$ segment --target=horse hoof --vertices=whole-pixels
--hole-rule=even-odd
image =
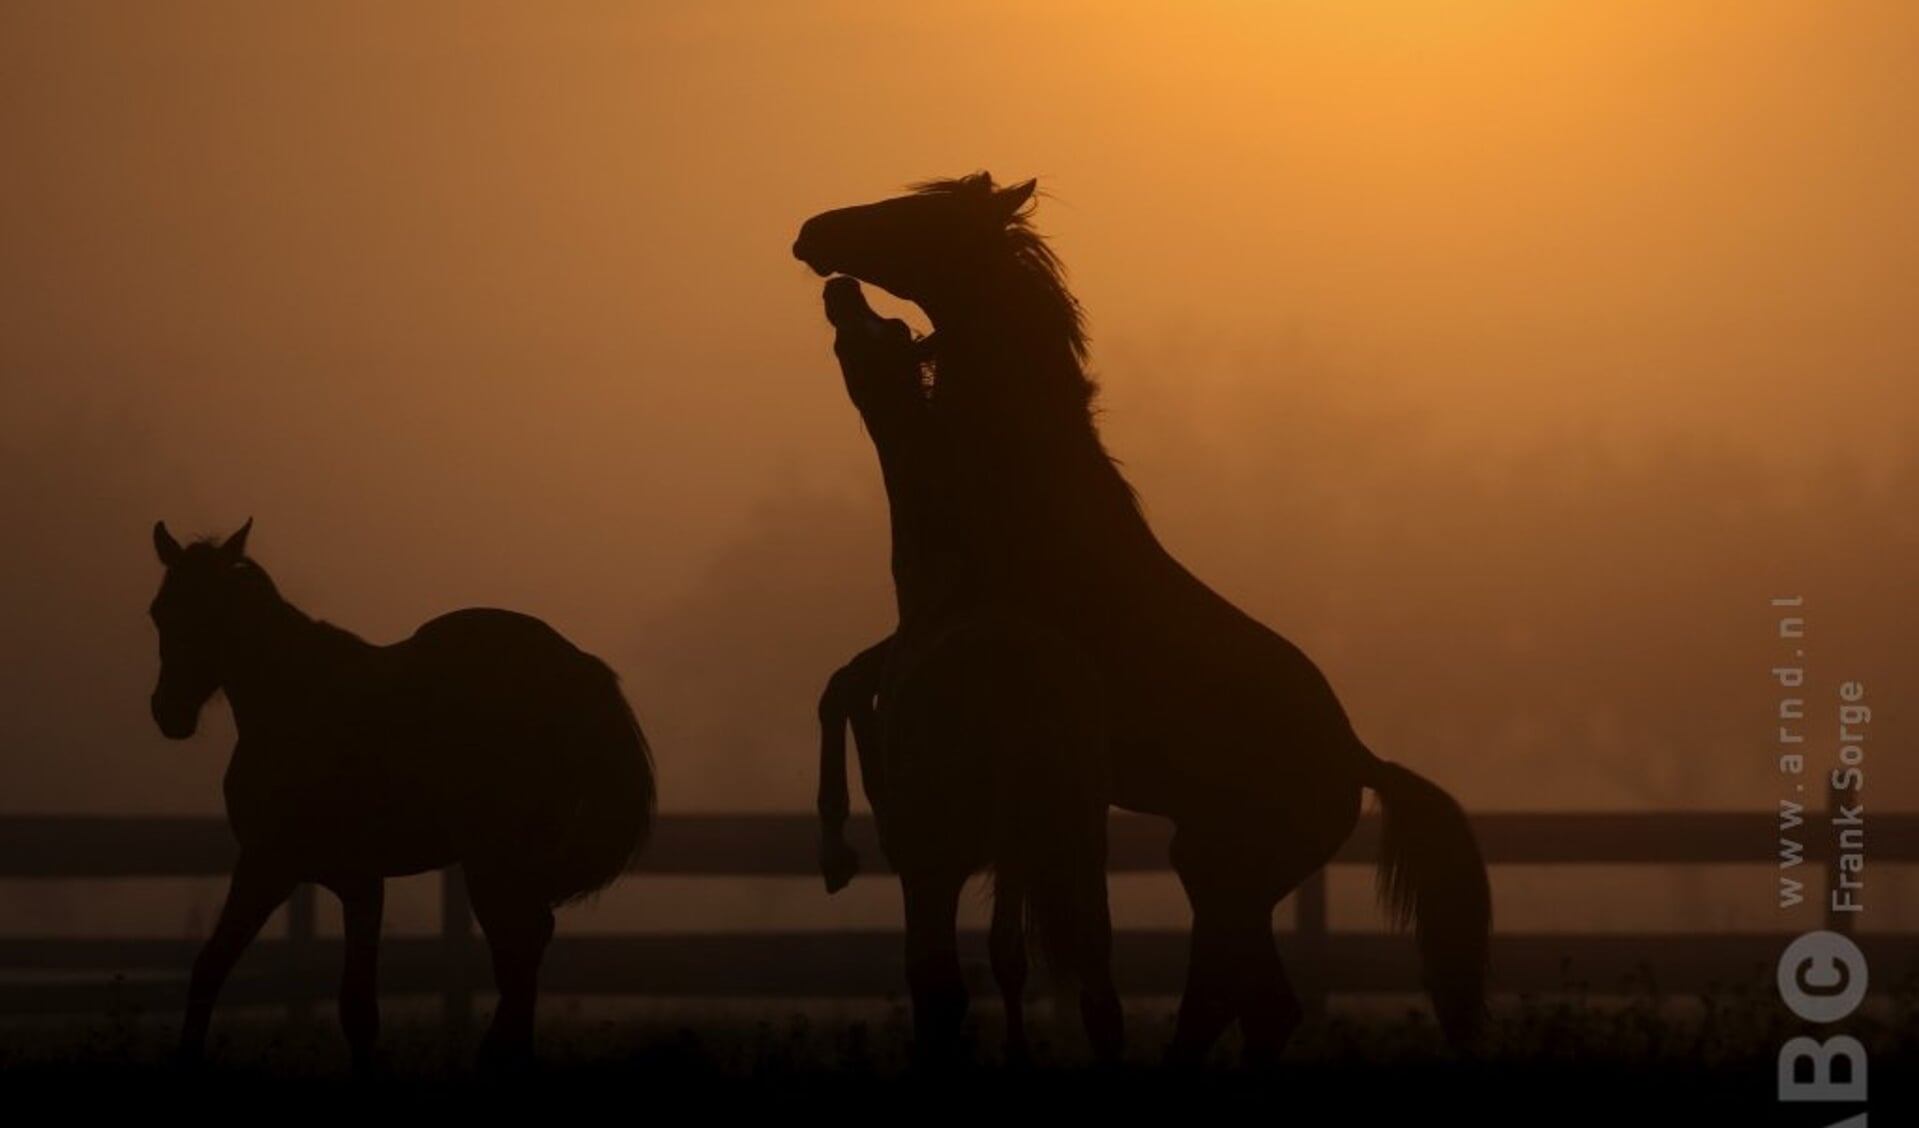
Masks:
[[[838,846],[824,849],[821,861],[821,872],[828,894],[834,894],[846,887],[858,873],[860,868],[857,853],[848,847]]]
[[[476,1064],[478,1072],[485,1078],[498,1080],[510,1080],[524,1077],[531,1072],[534,1063],[530,1045],[489,1038],[482,1041]]]
[[[368,1080],[376,1078],[384,1072],[384,1060],[377,1051],[370,1049],[354,1050],[352,1057],[352,1073],[355,1078],[361,1080]]]
[[[1279,1069],[1282,1063],[1280,1052],[1276,1049],[1247,1046],[1242,1050],[1240,1065],[1242,1070],[1251,1073],[1270,1073]]]
[[[911,1051],[911,1063],[914,1070],[923,1074],[939,1075],[955,1073],[965,1064],[965,1056],[960,1041],[941,1039],[933,1042],[917,1041]]]
[[[1206,1051],[1193,1046],[1176,1043],[1168,1047],[1163,1056],[1161,1065],[1169,1071],[1190,1072],[1198,1071],[1205,1063],[1207,1055]]]

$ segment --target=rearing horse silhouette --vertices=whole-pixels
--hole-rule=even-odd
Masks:
[[[554,928],[553,909],[611,884],[647,840],[656,800],[650,748],[612,670],[536,619],[509,611],[471,608],[435,618],[403,641],[381,647],[303,613],[282,598],[266,571],[245,555],[251,520],[227,539],[182,545],[157,523],[152,538],[166,575],[150,610],[159,634],[161,670],[150,708],[160,730],[174,740],[193,736],[202,707],[218,690],[227,693],[238,736],[224,783],[226,811],[240,851],[219,920],[193,966],[180,1049],[190,1061],[202,1054],[215,1001],[229,973],[265,921],[301,881],[321,884],[340,897],[344,916],[345,966],[339,998],[341,1022],[358,1066],[367,1065],[379,1027],[375,975],[385,878],[462,864],[473,910],[490,947],[500,1001],[482,1046],[482,1062],[514,1064],[531,1049],[538,969]]]
[[[1109,791],[1096,678],[1075,645],[1058,632],[1013,613],[975,583],[969,546],[952,530],[951,498],[939,479],[946,472],[929,425],[917,348],[904,322],[883,320],[868,307],[854,279],[829,281],[824,298],[846,387],[874,443],[888,491],[899,624],[895,634],[835,674],[821,703],[821,861],[829,892],[850,879],[856,863],[841,834],[847,811],[844,729],[852,724],[883,850],[901,882],[906,912],[907,973],[913,998],[917,1052],[932,1061],[951,1056],[967,1003],[955,945],[957,898],[970,873],[990,865],[994,872],[993,967],[1007,1005],[1007,1057],[1024,1055],[1025,911],[1029,910],[1042,951],[1062,990],[1078,992],[1081,1017],[1096,1056],[1111,1061],[1123,1048],[1123,1018],[1112,982],[1104,864]]]
[[[1171,861],[1194,910],[1189,967],[1169,1061],[1198,1060],[1235,1019],[1252,1062],[1276,1057],[1303,1016],[1275,949],[1270,916],[1279,901],[1333,857],[1357,822],[1363,788],[1375,791],[1384,809],[1379,890],[1396,923],[1413,923],[1435,1011],[1450,1041],[1469,1044],[1482,1022],[1491,906],[1485,866],[1465,814],[1445,791],[1405,767],[1379,759],[1361,742],[1323,673],[1298,648],[1227,601],[1186,570],[1158,541],[1096,431],[1082,315],[1057,259],[1029,221],[1034,181],[1002,189],[985,173],[923,184],[908,195],[820,214],[804,223],[792,251],[819,274],[848,274],[918,304],[933,324],[929,443],[939,443],[980,584],[1018,613],[1061,632],[1091,654],[1102,676],[1117,805],[1170,818],[1176,825]]]

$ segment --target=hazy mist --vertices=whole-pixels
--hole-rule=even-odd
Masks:
[[[1866,799],[1887,810],[1919,802],[1919,764],[1893,747],[1914,722],[1919,395],[1919,219],[1919,11],[1905,5],[1585,4],[733,4],[690,5],[6,4],[0,16],[0,561],[0,812],[217,812],[230,728],[219,705],[190,745],[165,743],[146,714],[158,656],[144,610],[160,578],[147,529],[219,534],[255,517],[252,552],[303,610],[388,642],[442,611],[480,603],[536,613],[617,666],[656,746],[665,809],[810,809],[814,694],[834,665],[891,627],[885,517],[873,454],[840,386],[814,278],[787,250],[801,219],[935,175],[1038,176],[1039,214],[1089,311],[1105,433],[1163,537],[1194,570],[1322,661],[1370,745],[1441,780],[1472,808],[1770,807],[1774,799],[1771,595],[1806,596],[1815,723],[1844,678],[1866,682],[1876,709]]]

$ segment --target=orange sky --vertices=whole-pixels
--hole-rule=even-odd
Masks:
[[[1919,289],[1918,10],[1904,4],[1371,4],[166,4],[9,3],[0,12],[0,418],[14,631],[0,665],[41,671],[0,701],[0,715],[57,763],[6,767],[4,806],[213,808],[220,752],[163,748],[143,714],[153,648],[141,611],[157,577],[145,529],[162,516],[184,535],[259,521],[255,550],[307,609],[386,641],[449,606],[493,602],[538,612],[624,668],[668,731],[696,745],[723,693],[691,703],[646,674],[668,626],[693,637],[714,576],[833,571],[753,539],[793,517],[792,490],[873,508],[872,456],[838,385],[811,275],[786,250],[803,217],[933,175],[1037,176],[1050,194],[1039,210],[1090,313],[1109,442],[1182,554],[1265,612],[1295,609],[1231,497],[1277,482],[1263,451],[1287,441],[1307,367],[1356,404],[1413,417],[1465,459],[1581,434],[1629,451],[1724,440],[1779,466],[1848,449],[1882,461],[1911,446]],[[802,686],[834,652],[887,627],[883,549],[867,516],[857,516],[842,626],[775,672]],[[805,805],[803,755],[754,804]],[[1355,657],[1356,693],[1388,697],[1387,683]]]

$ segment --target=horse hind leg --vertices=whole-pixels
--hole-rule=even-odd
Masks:
[[[1272,912],[1279,902],[1328,865],[1352,829],[1358,813],[1358,793],[1349,791],[1315,807],[1312,817],[1265,827],[1265,833],[1254,836],[1245,871],[1252,887],[1245,893],[1247,914],[1257,919],[1248,923],[1244,945],[1243,1000],[1239,1017],[1244,1046],[1243,1055],[1247,1065],[1270,1064],[1278,1059],[1304,1019],[1304,1008],[1286,973],[1275,944],[1271,924]]]
[[[372,1067],[380,1020],[377,992],[377,967],[384,898],[384,883],[378,876],[329,883],[342,905],[345,960],[338,1000],[340,1022],[352,1054],[355,1071],[364,1073]]]
[[[552,909],[535,881],[519,879],[509,873],[468,862],[466,871],[473,912],[488,942],[499,1002],[480,1049],[481,1067],[489,1071],[514,1070],[531,1062],[539,970],[555,928]]]
[[[1174,838],[1174,867],[1193,905],[1194,921],[1187,994],[1182,1003],[1170,1059],[1191,1064],[1202,1058],[1234,1019],[1240,1024],[1245,1065],[1263,1065],[1276,1061],[1304,1019],[1304,1008],[1284,969],[1273,937],[1272,914],[1279,901],[1327,863],[1323,851],[1271,835],[1209,836],[1182,829]]]
[[[958,958],[956,931],[959,898],[968,874],[962,870],[937,867],[902,870],[900,874],[905,913],[905,946],[906,970],[913,1006],[914,1056],[919,1065],[937,1067],[952,1064],[958,1059],[969,1000]]]
[[[1239,1018],[1242,1035],[1242,1061],[1249,1066],[1267,1066],[1277,1061],[1305,1017],[1303,1006],[1285,971],[1275,945],[1270,924],[1273,904],[1266,904],[1256,933],[1249,929],[1245,942],[1243,997]]]
[[[1192,911],[1192,924],[1188,948],[1188,968],[1171,1043],[1165,1055],[1168,1066],[1193,1067],[1201,1063],[1236,1016],[1229,974],[1232,962],[1226,906],[1216,897],[1187,885],[1186,891]]]
[[[993,911],[989,935],[989,952],[992,971],[1003,1002],[1005,1017],[1005,1055],[1009,1064],[1024,1064],[1031,1058],[1025,1025],[1024,1000],[1029,970],[1024,922],[1025,894],[1023,884],[1005,868],[995,873]]]
[[[1102,1065],[1115,1064],[1124,1056],[1124,1016],[1112,970],[1112,930],[1106,870],[1107,807],[1082,804],[1058,815],[1060,833],[1049,841],[1029,833],[1023,837],[1026,886],[1041,948],[1063,994],[1077,997],[1077,1009],[1091,1054]]]
[[[1083,918],[1076,924],[1076,971],[1080,989],[1079,1012],[1096,1061],[1108,1065],[1117,1064],[1124,1054],[1124,1016],[1112,969],[1112,928],[1106,875],[1103,864],[1078,876],[1079,898]],[[1105,814],[1102,810],[1099,815],[1103,835]]]

